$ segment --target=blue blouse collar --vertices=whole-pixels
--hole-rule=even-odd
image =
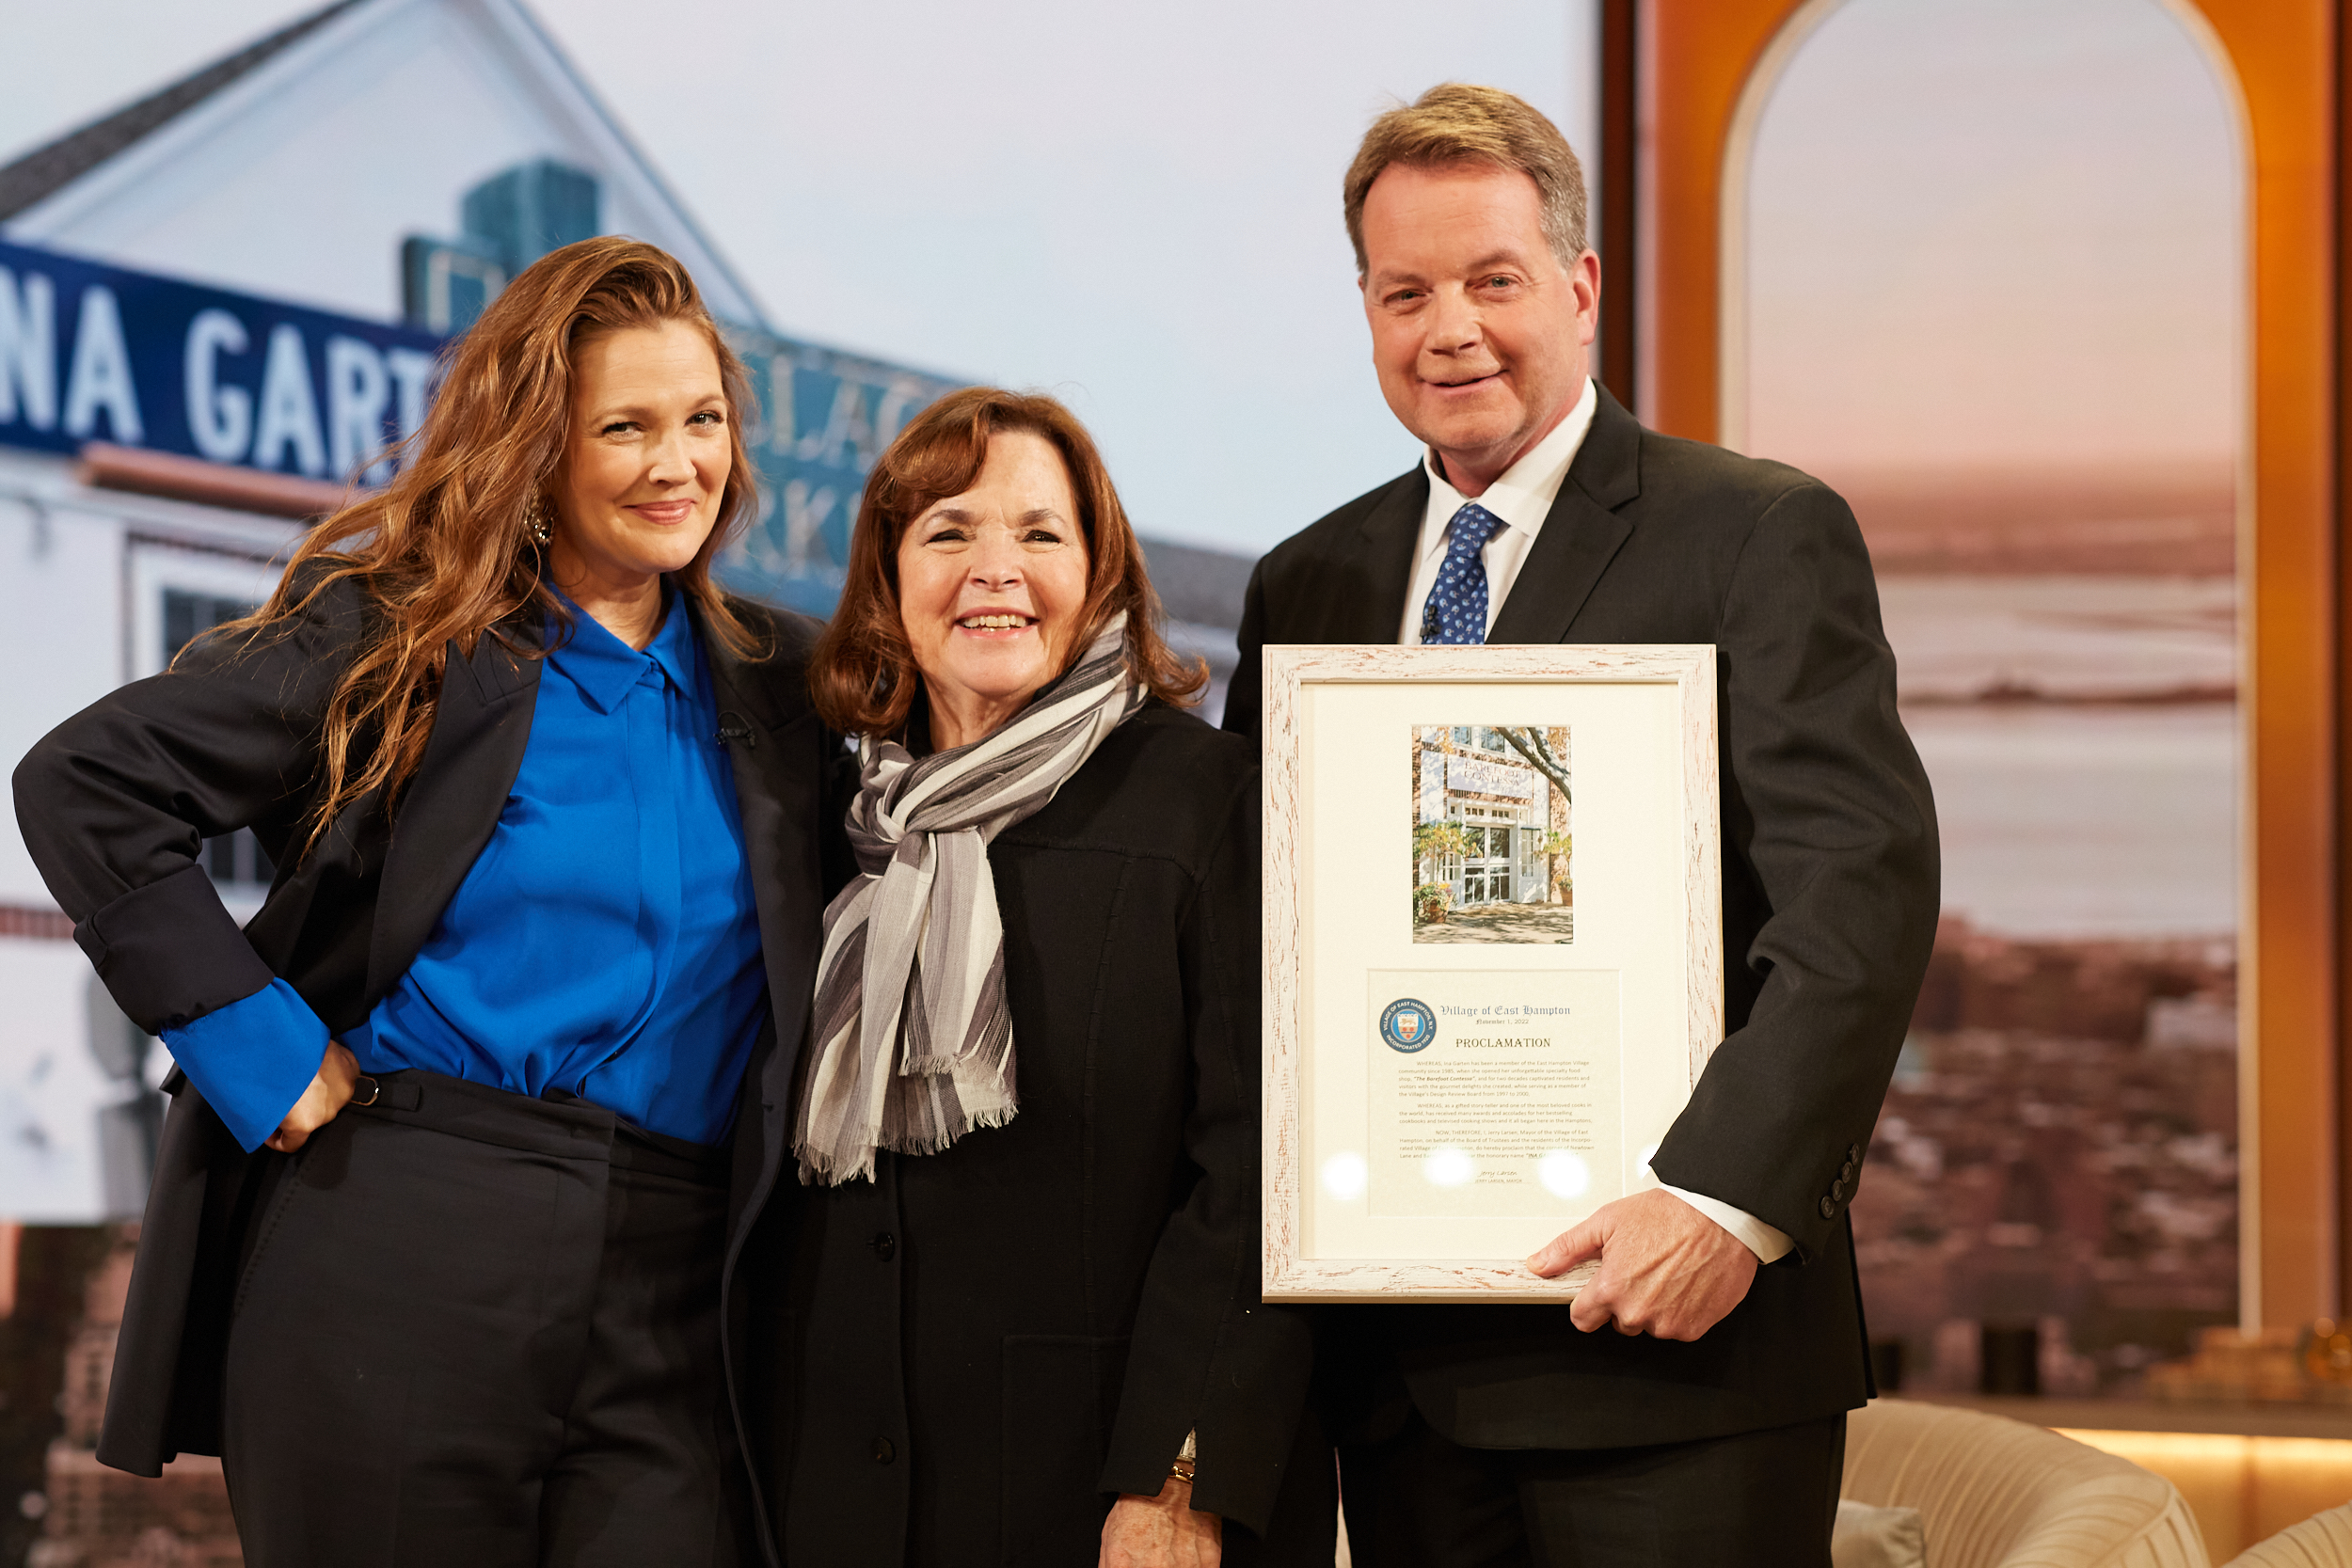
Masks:
[[[569,640],[548,653],[549,661],[576,685],[599,712],[612,713],[647,672],[649,660],[681,693],[691,694],[697,689],[693,672],[698,649],[683,598],[664,578],[664,619],[652,642],[642,652],[630,647],[556,589],[556,596],[572,614],[574,623]]]

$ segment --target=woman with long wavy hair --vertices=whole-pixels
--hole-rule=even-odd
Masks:
[[[783,1158],[782,1103],[816,958],[828,747],[803,689],[814,624],[730,598],[712,581],[711,560],[753,514],[748,383],[681,266],[653,246],[611,237],[564,247],[522,272],[454,348],[439,395],[397,477],[310,532],[266,606],[61,725],[17,769],[18,816],[37,863],[122,1010],[173,1051],[173,1097],[119,1343],[100,1458],[151,1476],[178,1451],[220,1452],[248,1564],[731,1564],[757,1547],[721,1349],[730,1180],[752,1186]],[[241,931],[198,863],[203,839],[250,827],[280,869],[261,912]]]

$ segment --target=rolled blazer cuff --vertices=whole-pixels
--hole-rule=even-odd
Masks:
[[[318,1073],[329,1040],[328,1030],[289,983],[278,978],[259,992],[213,1011],[184,1026],[168,1029],[162,1036],[179,1066],[219,1116],[243,1150],[251,1153],[279,1127]]]
[[[276,977],[226,910],[202,867],[192,863],[186,867],[119,896],[75,926],[74,937],[122,1011],[144,1031],[156,1036],[266,989]]]

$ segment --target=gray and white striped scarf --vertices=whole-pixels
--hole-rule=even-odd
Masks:
[[[1003,1125],[1017,1110],[1012,1031],[1005,996],[1003,931],[986,846],[998,832],[1041,809],[1110,733],[1141,706],[1147,693],[1125,667],[1123,613],[1113,617],[1076,665],[1041,689],[1008,722],[977,742],[916,760],[898,742],[860,736],[861,784],[846,825],[862,873],[828,906],[815,1006],[816,1040],[800,1096],[793,1140],[802,1181],[834,1185],[871,1175],[878,1148],[908,1155],[938,1152],[973,1128]]]

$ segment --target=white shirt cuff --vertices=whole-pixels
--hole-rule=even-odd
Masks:
[[[1686,1202],[1729,1232],[1756,1254],[1760,1263],[1771,1264],[1793,1249],[1793,1242],[1787,1234],[1748,1213],[1720,1200],[1661,1182],[1662,1189]]]

